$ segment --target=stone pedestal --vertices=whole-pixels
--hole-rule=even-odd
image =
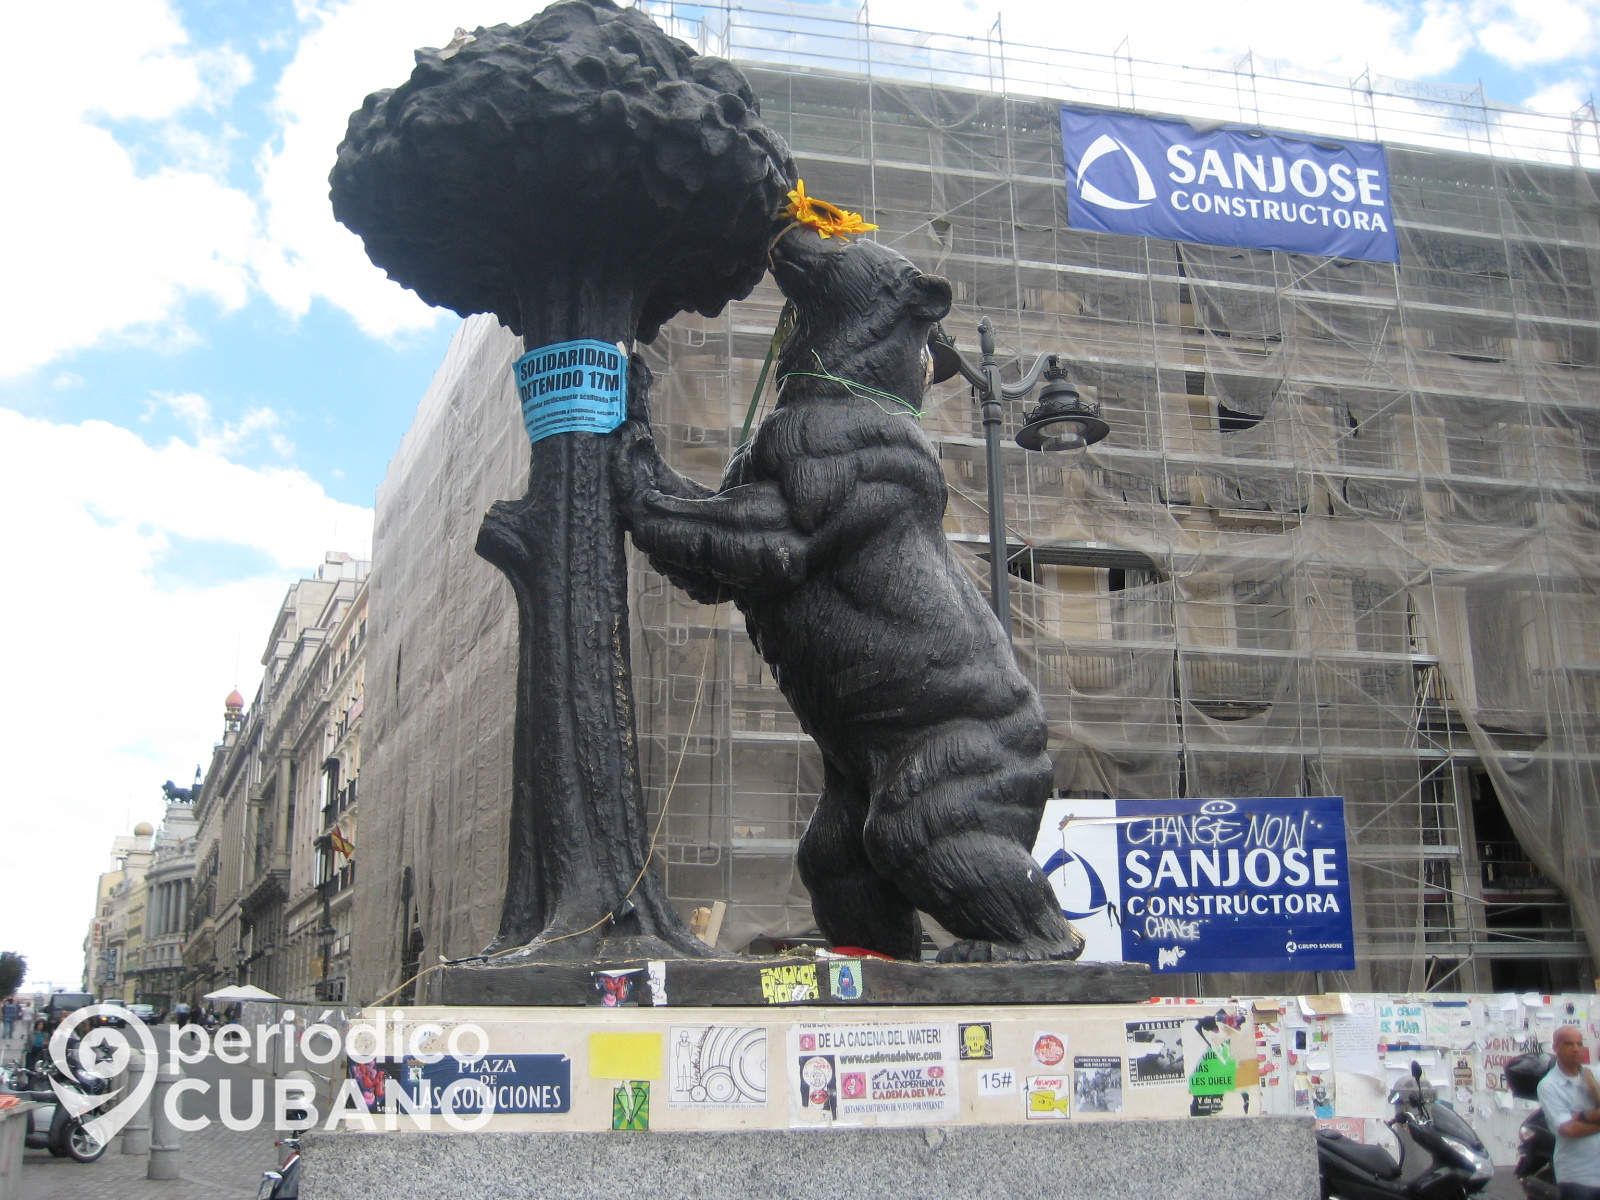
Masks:
[[[689,1133],[480,1133],[310,1134],[304,1141],[302,1200],[513,1200],[616,1200],[620,1197],[646,1197],[650,1200],[808,1200],[867,1197],[873,1200],[977,1200],[984,1197],[1047,1197],[1064,1200],[1316,1200],[1319,1182],[1311,1119],[1265,1118],[1245,1120],[1185,1120],[808,1131],[768,1130]]]
[[[771,1003],[770,982],[774,970],[810,969],[817,972],[818,988],[801,1003],[812,1005],[983,1005],[1136,1003],[1150,998],[1151,974],[1146,964],[1057,962],[942,964],[872,959],[852,959],[854,984],[847,994],[837,995],[829,985],[831,963],[810,958],[750,957],[650,960],[642,955],[594,962],[552,962],[470,961],[444,966],[421,981],[424,1004],[458,1006],[580,1006],[599,1003],[594,982],[596,973],[628,969],[641,972],[641,993],[655,1005],[701,1007],[745,1006]]]

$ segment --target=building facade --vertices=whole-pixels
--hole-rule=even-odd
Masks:
[[[1211,72],[871,27],[855,16],[762,0],[736,9],[648,5],[677,34],[740,62],[813,194],[864,211],[882,240],[952,283],[957,303],[945,327],[970,353],[980,316],[995,321],[1008,379],[1043,350],[1061,352],[1112,428],[1106,441],[1075,457],[1027,453],[1010,443],[1023,409],[1009,412],[1004,464],[1015,646],[1048,707],[1058,794],[1069,797],[1344,796],[1352,862],[1358,968],[1346,977],[1163,978],[1173,991],[1558,990],[1587,984],[1600,920],[1594,844],[1600,839],[1600,607],[1600,144],[1592,114],[1566,122],[1371,77],[1354,85],[1283,80],[1260,68]],[[453,344],[378,497],[366,734],[368,791],[353,996],[368,1002],[401,985],[422,963],[481,950],[498,923],[509,784],[516,620],[508,584],[471,550],[486,505],[523,494],[528,455],[508,372],[521,347],[487,318],[474,318]],[[726,900],[723,946],[808,933],[812,919],[792,858],[821,783],[821,763],[729,606],[701,607],[635,560],[631,615],[640,748],[659,866],[682,909]],[[1059,121],[1061,100],[1385,142],[1401,251],[1397,265],[1081,232],[1070,227]],[[680,471],[715,484],[741,429],[783,299],[769,283],[716,318],[678,317],[649,348],[656,439]],[[921,424],[939,449],[949,487],[947,534],[980,580],[988,551],[982,431],[971,393],[958,379],[929,391]]]
[[[354,886],[349,856],[325,853],[335,842],[333,826],[351,823],[357,777],[367,563],[331,551],[315,575],[290,586],[270,634],[262,660],[265,675],[248,709],[237,691],[225,705],[223,739],[217,743],[196,804],[196,869],[187,919],[191,930],[184,958],[190,1000],[229,984],[252,984],[290,1000],[324,999],[343,989],[329,983],[330,971],[349,950],[332,923],[350,902],[337,894]]]
[[[194,874],[197,825],[192,804],[181,799],[168,802],[162,823],[154,835],[150,863],[143,880],[142,937],[136,965],[130,964],[129,973],[135,976],[135,1000],[152,1005],[159,1012],[169,1011],[184,995],[185,970],[184,957],[188,910]]]
[[[144,878],[153,857],[152,842],[156,831],[148,822],[139,822],[131,833],[113,838],[110,869],[98,876],[95,909],[85,940],[84,990],[99,998],[132,1001],[136,977],[133,972],[139,961],[143,934]]]

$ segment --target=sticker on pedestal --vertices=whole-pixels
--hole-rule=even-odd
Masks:
[[[668,1104],[675,1108],[762,1108],[767,1104],[768,1039],[764,1027],[702,1026],[673,1026],[670,1032]]]
[[[1075,1056],[1074,1061],[1074,1089],[1077,1108],[1080,1113],[1120,1113],[1122,1109],[1122,1060],[1120,1056]]]
[[[1050,1076],[1031,1076],[1027,1078],[1026,1117],[1031,1120],[1044,1119],[1068,1119],[1071,1115],[1071,1079],[1064,1075]]]
[[[814,1001],[820,998],[816,964],[809,963],[760,968],[760,981],[763,1000],[768,1004],[787,1004]]]
[[[977,1072],[979,1098],[988,1097],[1013,1096],[1017,1094],[1017,1073],[1010,1068],[989,1068]]]
[[[825,1113],[830,1117],[837,1115],[836,1065],[834,1056],[812,1054],[797,1059],[799,1082],[799,1104],[802,1109],[810,1109]]]
[[[992,1025],[988,1023],[969,1023],[958,1025],[959,1041],[959,1057],[964,1060],[985,1060],[993,1058],[993,1048]]]
[[[636,969],[601,971],[592,973],[593,985],[600,998],[600,1004],[605,1007],[637,1006],[638,1000],[635,991],[641,970]]]
[[[840,1124],[919,1124],[957,1120],[960,1113],[958,1091],[958,1044],[955,1024],[818,1024],[793,1026],[788,1031],[790,1057],[801,1072],[797,1103],[791,1113],[795,1125],[818,1124],[824,1108]],[[824,1065],[837,1075],[831,1088],[805,1081],[807,1068],[820,1075]],[[818,1100],[807,1099],[815,1091]]]
[[[1067,1040],[1065,1035],[1049,1032],[1037,1032],[1033,1038],[1032,1059],[1034,1065],[1052,1069],[1062,1068],[1066,1057]]]
[[[649,1129],[650,1083],[646,1081],[628,1081],[617,1085],[613,1091],[612,1130],[636,1130],[645,1131]]]
[[[837,961],[828,964],[830,994],[835,1000],[852,1001],[861,999],[864,993],[861,962],[852,960],[843,962]]]
[[[1184,1022],[1180,1020],[1150,1020],[1125,1023],[1127,1045],[1128,1081],[1131,1087],[1180,1085],[1186,1082],[1182,1029]]]

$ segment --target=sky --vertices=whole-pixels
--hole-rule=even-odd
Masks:
[[[7,515],[0,528],[8,687],[0,695],[0,744],[10,779],[6,837],[0,839],[0,947],[28,955],[31,982],[77,986],[96,873],[107,868],[112,837],[162,816],[161,782],[188,783],[220,734],[223,697],[234,687],[253,695],[266,635],[288,584],[334,550],[368,555],[374,491],[459,321],[386,280],[328,210],[326,177],[349,114],[369,92],[404,80],[416,46],[447,44],[455,27],[526,20],[532,7],[482,0],[88,0],[75,9],[70,56],[52,39],[10,58],[0,81],[0,157],[9,165],[0,207],[0,491]],[[1600,71],[1600,0],[1330,0],[1311,6],[1272,0],[1134,0],[1111,6],[1042,0],[871,0],[874,22],[945,33],[985,32],[999,14],[1009,38],[1186,64],[1230,66],[1249,50],[1294,69],[1355,78],[1364,71],[1485,88],[1497,100],[1563,114],[1592,98]]]

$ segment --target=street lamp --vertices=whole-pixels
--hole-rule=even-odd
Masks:
[[[981,362],[976,368],[962,355],[941,325],[936,325],[929,338],[929,351],[933,361],[932,382],[940,382],[960,374],[971,383],[980,399],[986,451],[989,524],[991,603],[1009,637],[1009,559],[1004,524],[1004,497],[1000,439],[1003,416],[1002,401],[1026,398],[1042,378],[1046,381],[1038,403],[1016,435],[1017,444],[1025,450],[1044,452],[1079,450],[1103,440],[1110,430],[1097,405],[1086,402],[1066,377],[1066,368],[1057,354],[1041,353],[1029,371],[1015,383],[1004,383],[997,363],[993,327],[988,316],[978,322]]]

